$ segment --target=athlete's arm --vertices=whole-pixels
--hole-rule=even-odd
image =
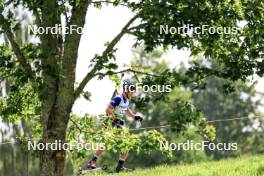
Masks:
[[[133,118],[134,120],[135,116],[131,109],[127,108],[129,109],[125,110],[125,114],[128,116]]]
[[[142,117],[134,114],[131,109],[128,108],[125,112],[126,115],[133,118],[135,121],[140,121],[140,122],[144,119]]]
[[[110,103],[106,109],[106,113],[110,118],[114,120],[115,118],[116,120],[116,118],[113,112],[114,112],[114,109],[112,105]]]
[[[112,99],[110,103],[107,107],[106,109],[106,113],[109,117],[110,115],[110,118],[114,120],[115,118],[116,120],[116,116],[114,115],[114,111],[117,106],[119,106],[120,102],[121,102],[121,98],[120,97],[116,97]]]

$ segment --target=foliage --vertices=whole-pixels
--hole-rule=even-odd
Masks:
[[[206,139],[213,141],[215,137],[214,131],[215,132],[214,128],[210,125],[208,125],[207,121],[202,112],[194,107],[191,101],[191,93],[186,90],[182,90],[178,81],[184,77],[184,73],[180,70],[176,70],[178,77],[169,77],[172,79],[164,78],[169,75],[167,74],[156,77],[140,76],[139,78],[137,74],[133,77],[137,77],[137,79],[145,85],[171,85],[173,91],[169,92],[138,92],[139,95],[132,100],[135,104],[136,110],[141,111],[147,119],[149,118],[155,123],[154,125],[166,124],[169,125],[168,129],[180,134],[184,134],[187,130],[189,128],[193,125],[202,136]],[[158,51],[147,53],[139,48],[134,52],[135,57],[131,65],[134,66],[137,64],[142,65],[143,72],[153,72],[159,75],[160,73],[169,72],[168,63],[160,59],[162,56],[162,51]],[[145,123],[149,125],[147,121]],[[176,86],[178,83],[178,87]]]
[[[170,46],[180,49],[185,48],[189,48],[193,55],[200,53],[204,54],[204,56],[216,61],[225,66],[223,70],[207,70],[214,73],[214,74],[227,79],[234,80],[240,79],[245,80],[247,77],[256,73],[262,76],[263,74],[263,62],[260,58],[263,47],[263,3],[261,0],[247,1],[214,1],[201,0],[193,2],[187,1],[178,1],[170,0],[154,1],[151,0],[147,1],[142,1],[138,3],[133,3],[134,10],[138,11],[138,15],[142,18],[142,24],[140,24],[141,29],[136,28],[134,32],[138,39],[138,43],[143,41],[147,51],[151,51],[158,46],[162,46],[166,48]],[[213,27],[235,27],[239,29],[237,33],[225,34],[212,34],[206,33],[201,35],[193,33],[190,35],[160,33],[160,25],[166,26],[164,25],[180,27],[188,24],[193,24],[194,27],[203,25],[207,25]],[[242,27],[238,23],[244,21],[248,22]]]
[[[248,141],[254,140],[259,141],[256,136],[260,137],[262,130],[263,115],[259,112],[257,107],[259,107],[261,99],[256,97],[263,97],[255,91],[254,85],[245,84],[241,82],[234,84],[234,92],[227,95],[226,94],[221,87],[227,82],[222,79],[211,77],[213,78],[206,78],[206,84],[207,89],[203,90],[197,90],[193,95],[194,104],[202,110],[210,120],[224,119],[235,118],[246,118],[240,120],[214,123],[214,125],[216,128],[216,141],[221,142],[237,142],[239,147],[240,152],[233,153],[231,152],[217,151],[213,152],[213,156],[216,158],[231,156],[235,156],[241,153],[248,153],[255,152],[259,150],[258,148],[262,145],[261,142],[257,142],[253,145]],[[256,122],[260,123],[256,127]]]
[[[210,75],[215,75],[233,82],[239,80],[245,81],[255,73],[262,77],[264,72],[263,61],[260,56],[263,51],[263,2],[259,0],[231,0],[217,0],[213,1],[203,0],[182,0],[178,1],[172,0],[148,0],[134,1],[122,0],[93,2],[95,1],[67,0],[46,1],[42,0],[8,0],[0,2],[0,32],[4,34],[12,49],[12,53],[5,46],[0,48],[0,74],[10,79],[11,85],[9,96],[1,102],[1,114],[13,121],[21,115],[31,115],[40,119],[34,118],[36,124],[41,127],[43,142],[58,139],[65,141],[66,132],[69,125],[71,110],[74,103],[82,93],[89,101],[90,93],[84,93],[85,86],[95,77],[101,79],[105,76],[111,75],[113,80],[118,81],[113,76],[118,68],[115,63],[116,45],[126,33],[135,36],[135,46],[143,44],[145,51],[149,52],[159,47],[166,49],[173,48],[185,48],[190,49],[192,55],[202,54],[222,67],[217,68],[209,67],[196,63],[184,73],[174,69],[164,69],[157,75],[147,74],[145,78],[140,78],[144,84],[150,85],[154,83],[162,85],[169,84],[174,88],[194,81],[199,87],[204,78]],[[105,44],[105,50],[100,54],[96,54],[91,60],[90,69],[82,81],[75,87],[76,65],[81,34],[58,34],[54,35],[50,33],[44,36],[33,35],[39,42],[31,41],[24,45],[17,41],[16,31],[20,29],[22,21],[17,20],[14,10],[22,6],[34,17],[34,24],[39,27],[49,27],[63,23],[67,26],[73,24],[84,28],[87,9],[93,6],[99,8],[110,3],[114,6],[125,6],[135,14],[113,39]],[[214,132],[213,128],[208,125],[199,111],[192,108],[191,102],[176,99],[172,101],[168,100],[168,93],[148,95],[139,99],[143,108],[147,109],[148,105],[152,106],[154,102],[163,101],[168,104],[168,109],[179,108],[178,119],[173,119],[173,113],[168,111],[169,122],[183,132],[190,122],[198,127],[209,138],[213,139],[214,136],[209,134]],[[160,25],[166,25],[180,27],[190,23],[194,26],[208,25],[214,27],[234,27],[239,28],[238,33],[224,34],[212,34],[206,33],[202,35],[193,33],[189,35],[181,34],[166,34],[160,32]],[[56,156],[64,156],[65,151],[56,150],[52,154],[44,151],[41,157],[41,171],[47,175],[63,175],[65,157],[58,164]],[[138,143],[138,139],[132,134],[131,144],[116,137],[114,141],[114,146],[124,141],[124,146],[120,150],[127,149]],[[110,134],[120,135],[118,131],[110,131]],[[228,91],[233,91],[232,87],[226,86]],[[153,132],[156,139],[162,137]],[[240,27],[240,22],[247,23]],[[125,131],[124,138],[128,135]],[[30,100],[27,96],[32,96]],[[102,139],[109,140],[103,137]]]
[[[117,128],[112,126],[111,122],[105,119],[109,118],[103,115],[98,118],[94,116],[87,115],[80,117],[73,115],[72,118],[72,122],[70,123],[67,140],[69,143],[78,140],[77,142],[85,144],[86,143],[99,145],[101,144],[105,147],[108,152],[121,153],[124,151],[131,151],[137,153],[141,152],[145,153],[149,153],[154,151],[163,153],[170,156],[170,151],[160,148],[160,141],[166,142],[166,138],[160,132],[153,130],[146,132],[138,134],[133,134],[128,128],[122,129]],[[78,161],[78,165],[84,159],[86,159],[88,150],[81,150],[74,149],[70,151],[69,150],[71,158],[75,161]],[[95,150],[95,146],[93,149]]]

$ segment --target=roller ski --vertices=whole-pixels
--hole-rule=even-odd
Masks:
[[[115,171],[118,173],[121,172],[130,172],[135,171],[134,167],[133,169],[124,167],[119,167],[121,168],[117,167]]]
[[[116,167],[115,172],[119,173],[120,172],[131,172],[135,170],[136,169],[132,169],[124,167],[124,161],[120,160],[119,161]]]
[[[107,166],[103,165],[105,166],[99,167],[92,169],[79,170],[78,175],[77,173],[78,176],[90,173],[101,172],[106,172],[107,170]]]
[[[101,167],[96,167],[96,162],[94,161],[89,161],[87,166],[83,168],[81,168],[78,172],[77,176],[78,176],[90,173],[101,172],[106,172],[108,169],[106,165],[104,165]]]

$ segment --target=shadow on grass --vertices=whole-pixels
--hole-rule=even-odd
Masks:
[[[263,176],[264,174],[264,166],[260,166],[259,168],[258,166],[257,172],[257,176]]]

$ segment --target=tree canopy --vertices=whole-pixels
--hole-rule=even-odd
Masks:
[[[143,0],[139,1],[119,0],[112,1],[74,0],[57,0],[53,1],[37,0],[0,0],[0,32],[7,39],[7,43],[0,47],[0,76],[10,80],[10,87],[9,96],[1,100],[1,116],[7,119],[15,121],[17,117],[24,118],[28,115],[35,120],[40,133],[41,141],[45,143],[60,140],[66,143],[69,123],[71,119],[71,113],[74,102],[84,93],[84,88],[92,79],[115,75],[124,72],[140,72],[132,69],[120,71],[115,61],[118,42],[126,35],[131,35],[135,37],[134,46],[142,45],[147,53],[159,47],[166,50],[170,48],[189,49],[193,56],[201,54],[221,67],[206,66],[196,63],[183,75],[177,69],[167,69],[159,73],[140,73],[145,76],[142,79],[145,84],[169,84],[174,87],[191,83],[196,83],[199,87],[205,78],[212,75],[226,79],[232,82],[239,80],[245,81],[256,74],[262,77],[264,72],[263,49],[263,35],[264,9],[262,0],[158,0]],[[86,23],[85,18],[90,8],[100,8],[105,5],[123,6],[135,14],[111,41],[106,42],[104,51],[97,54],[92,58],[86,75],[81,82],[76,85],[75,78],[79,44],[82,34],[77,32],[69,33],[69,27],[73,25],[83,28]],[[33,24],[39,27],[50,28],[59,24],[68,28],[65,33],[53,33],[49,31],[45,34],[30,34],[35,40],[19,43],[16,31],[23,27],[23,22],[15,15],[15,10],[20,8],[25,9],[34,19]],[[41,175],[63,175],[66,156],[66,152],[62,150],[51,151],[49,150],[40,152],[40,165]],[[196,28],[204,25],[217,28],[229,27],[239,29],[234,33],[208,33],[198,34],[194,32],[187,34],[176,33],[176,34],[161,32],[161,26],[181,27],[189,24]],[[193,110],[190,104],[177,101],[170,105],[181,110],[179,116],[184,115],[190,117],[179,122],[172,119],[171,123],[184,130],[184,122],[192,122],[196,125],[204,125],[200,128],[208,132],[206,120],[201,123],[195,123],[202,119],[201,113]],[[165,99],[164,95],[149,97],[159,99]],[[144,97],[144,101],[151,100]],[[227,89],[232,90],[228,84]]]

